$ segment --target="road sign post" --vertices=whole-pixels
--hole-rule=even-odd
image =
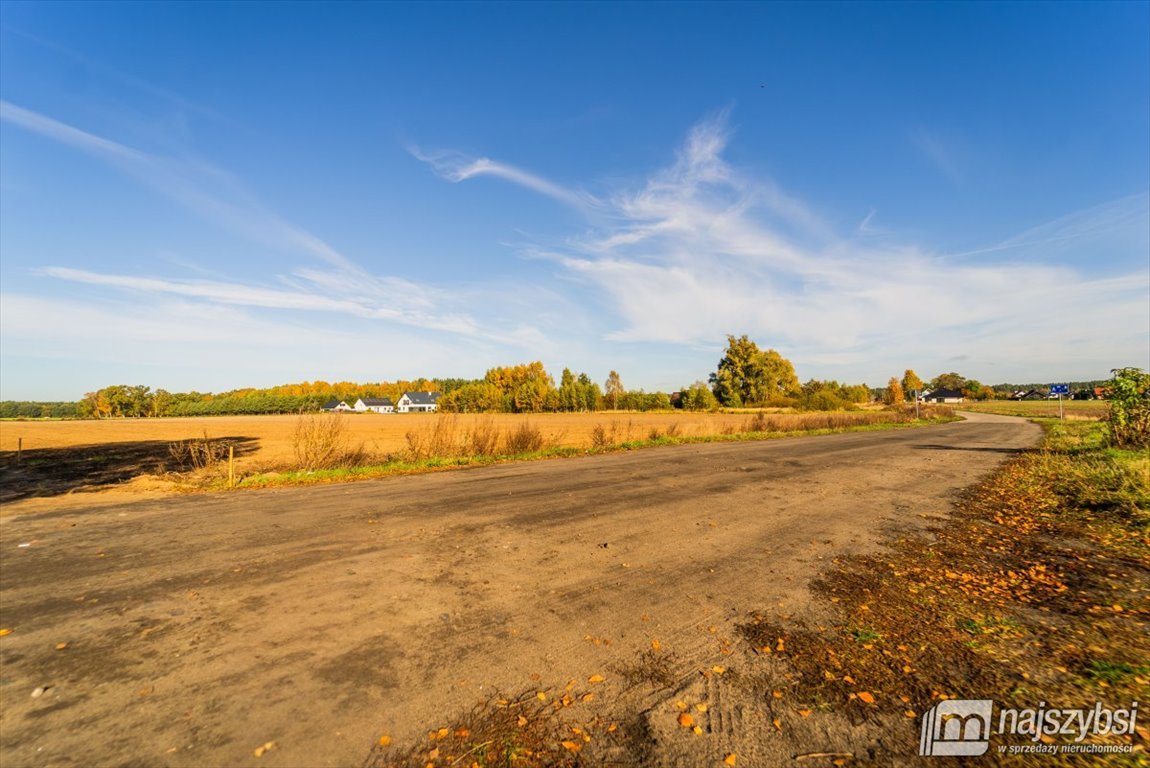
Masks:
[[[1069,384],[1053,384],[1051,387],[1051,394],[1058,394],[1059,408],[1059,418],[1060,420],[1064,419],[1062,396],[1069,393]]]

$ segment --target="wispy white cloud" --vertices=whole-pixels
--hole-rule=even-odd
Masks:
[[[0,99],[0,120],[6,121],[38,134],[93,154],[101,155],[107,158],[135,163],[147,162],[148,158],[145,154],[118,143],[81,130],[69,125]]]
[[[407,149],[412,156],[429,165],[440,176],[452,182],[458,182],[481,176],[493,176],[529,189],[574,207],[583,209],[597,207],[600,203],[594,196],[585,192],[568,189],[554,182],[511,165],[494,161],[487,158],[471,158],[455,152],[425,152],[414,145]]]
[[[218,112],[179,93],[114,67],[58,42],[5,23],[3,29],[48,50],[80,67],[89,70],[103,79],[120,84],[140,93],[150,96],[184,111],[190,112],[216,120],[231,123]]]
[[[492,325],[479,322],[456,293],[399,277],[373,275],[315,235],[281,218],[253,197],[233,175],[209,165],[154,156],[5,101],[0,101],[0,119],[107,161],[134,178],[217,225],[259,243],[317,259],[322,266],[306,266],[289,269],[278,278],[289,290],[229,280],[182,280],[136,275],[110,274],[57,266],[40,269],[42,275],[73,282],[156,295],[173,295],[206,302],[254,308],[341,313],[364,319],[389,321],[426,330],[444,331],[476,339],[521,346],[539,335],[526,323]]]
[[[182,205],[208,220],[260,243],[301,252],[320,259],[341,270],[359,271],[358,267],[318,237],[284,220],[255,200],[231,174],[206,164],[156,156],[94,134],[6,101],[0,101],[0,119],[102,159],[152,189]]]
[[[246,306],[223,304],[165,293],[56,298],[7,292],[0,295],[0,343],[6,362],[0,369],[0,389],[7,398],[69,399],[114,382],[146,383],[174,391],[218,391],[246,385],[267,385],[320,378],[365,381],[436,374],[463,374],[489,365],[490,350],[484,343],[459,344],[454,336],[431,332],[381,333],[376,323],[347,323],[335,315],[326,323],[323,316],[273,313]],[[44,378],[43,370],[68,370],[68,376]]]
[[[936,169],[953,182],[958,183],[963,182],[967,174],[967,164],[965,155],[956,142],[945,140],[936,133],[925,129],[918,129],[911,133],[910,138],[912,143]]]
[[[1130,268],[1130,258],[1117,276],[1098,269],[1021,259],[987,262],[942,255],[914,243],[875,246],[870,214],[856,232],[839,235],[805,204],[789,196],[769,180],[748,178],[722,158],[729,136],[723,114],[696,125],[671,164],[632,191],[623,190],[608,198],[595,226],[567,238],[564,245],[532,248],[532,255],[553,260],[567,276],[593,287],[613,309],[615,321],[605,338],[622,342],[718,345],[727,333],[748,333],[767,344],[789,350],[796,359],[883,370],[965,354],[977,366],[1013,365],[1025,377],[1028,360],[1063,360],[1065,365],[1121,364],[1125,360],[1146,363],[1150,308],[1146,245],[1126,243],[1143,268]],[[1027,243],[1074,240],[1084,248],[1144,220],[1148,206],[1144,195],[1095,210],[1072,214],[999,245],[1003,252]],[[936,160],[950,162],[939,147]]]
[[[1150,192],[1127,196],[1055,218],[994,244],[956,254],[954,258],[994,253],[1003,253],[1017,259],[1039,256],[1048,260],[1076,250],[1092,257],[1094,261],[1126,257],[1138,257],[1150,253]]]

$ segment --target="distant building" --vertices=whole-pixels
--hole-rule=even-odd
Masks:
[[[406,392],[398,401],[395,406],[395,411],[399,413],[432,412],[437,411],[437,404],[440,397],[440,392]]]
[[[390,398],[361,398],[355,403],[354,410],[360,412],[394,413],[396,409]]]
[[[334,400],[334,399],[321,406],[320,410],[330,412],[336,412],[351,411],[355,409],[344,401]]]
[[[923,397],[923,401],[931,403],[955,404],[964,402],[965,398],[960,391],[948,389],[941,389],[927,393]]]
[[[1047,395],[1035,389],[1032,389],[1028,391],[1021,391],[1015,392],[1010,399],[1017,400],[1042,400],[1047,399]]]

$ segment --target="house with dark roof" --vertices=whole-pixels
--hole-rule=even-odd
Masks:
[[[355,410],[349,405],[344,401],[333,399],[321,406],[320,410],[330,412],[338,412]]]
[[[1011,396],[1013,400],[1042,400],[1047,399],[1047,395],[1035,389],[1024,392],[1020,391]]]
[[[359,398],[353,409],[359,412],[395,413],[395,406],[391,399],[386,398]]]
[[[395,411],[399,413],[432,412],[437,410],[440,392],[405,392],[395,405]]]
[[[923,398],[925,402],[949,404],[955,404],[964,402],[964,396],[960,391],[941,388],[941,389],[925,394]]]

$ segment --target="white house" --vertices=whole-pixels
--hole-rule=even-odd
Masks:
[[[332,412],[339,412],[355,410],[355,409],[344,401],[332,400],[322,406],[320,410]]]
[[[359,412],[394,413],[396,408],[390,398],[359,398],[353,409]]]
[[[396,412],[401,413],[428,412],[433,412],[437,410],[437,404],[441,394],[438,392],[406,392],[398,401],[395,406]]]

